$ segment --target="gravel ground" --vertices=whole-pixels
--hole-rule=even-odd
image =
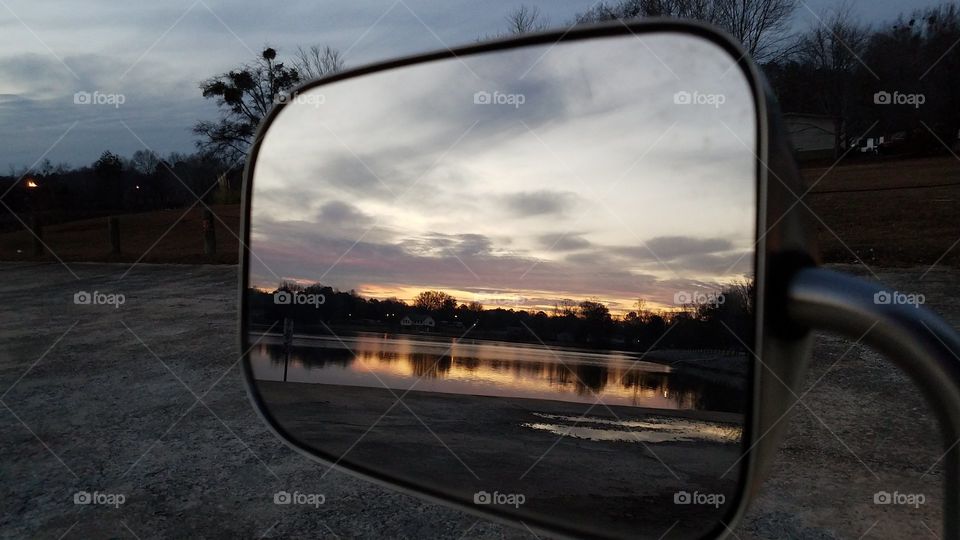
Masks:
[[[136,266],[130,273],[124,264],[0,264],[0,293],[7,308],[0,315],[0,431],[0,536],[13,538],[116,537],[530,538],[530,533],[497,525],[359,480],[314,463],[276,440],[252,410],[242,386],[236,341],[236,268],[223,266]],[[932,413],[908,381],[878,355],[847,340],[818,335],[802,405],[798,406],[766,487],[735,534],[740,538],[926,537],[940,534],[941,440]],[[873,271],[894,288],[925,293],[927,303],[960,326],[960,281],[957,270],[934,269],[921,280],[924,269]],[[273,505],[274,492],[324,493],[327,502],[319,507]],[[80,291],[124,294],[123,305],[75,305],[73,295]],[[923,505],[874,505],[875,492],[924,495]],[[125,497],[120,506],[73,504],[78,491]]]

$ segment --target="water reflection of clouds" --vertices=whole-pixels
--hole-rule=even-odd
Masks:
[[[643,38],[604,39],[585,44],[519,49],[508,54],[465,57],[469,70],[458,61],[434,62],[315,89],[326,97],[324,105],[293,105],[280,115],[265,140],[257,166],[253,211],[254,285],[276,286],[274,275],[307,281],[319,279],[341,289],[375,288],[381,284],[395,284],[395,289],[452,288],[467,290],[533,291],[549,303],[560,298],[596,296],[626,306],[638,296],[668,306],[675,291],[697,285],[710,286],[751,271],[754,230],[754,158],[747,148],[755,142],[752,96],[732,60],[710,43],[657,34]],[[724,92],[728,99],[721,108],[675,105],[676,91]],[[523,106],[475,105],[472,96],[477,91],[525,94]],[[542,55],[527,77],[520,75]]]

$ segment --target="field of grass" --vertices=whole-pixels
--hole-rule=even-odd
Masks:
[[[960,161],[951,156],[918,159],[874,158],[868,161],[851,161],[835,167],[812,167],[803,169],[805,204],[813,211],[823,263],[847,263],[861,261],[870,266],[897,267],[937,264],[960,267]],[[198,206],[189,211],[178,209],[119,216],[121,235],[121,252],[119,256],[110,254],[106,218],[99,218],[49,226],[44,229],[43,240],[55,256],[65,261],[187,263],[236,264],[238,251],[239,205],[218,205],[211,207],[219,218],[216,223],[217,255],[205,256],[203,249],[201,211]],[[32,256],[32,236],[24,230],[0,235],[0,260],[56,260],[52,254]]]
[[[33,236],[25,230],[0,235],[0,260],[12,261],[25,260],[62,260],[66,262],[121,262],[237,264],[240,205],[215,205],[210,207],[216,215],[215,224],[217,249],[215,256],[204,255],[202,208],[199,204],[189,210],[185,208],[118,216],[120,235],[120,255],[111,255],[107,218],[88,219],[44,227],[42,239],[50,251],[39,257],[33,256]]]
[[[960,161],[951,156],[904,160],[882,159],[843,164],[834,168],[810,168],[802,170],[806,189],[811,190],[804,198],[805,203],[814,213],[821,255],[824,262],[850,263],[859,260],[871,266],[899,267],[937,264],[956,267],[960,264],[960,213],[957,206],[960,201]]]

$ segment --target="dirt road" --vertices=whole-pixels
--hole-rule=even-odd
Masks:
[[[333,472],[288,449],[268,432],[248,403],[237,367],[235,268],[228,266],[135,266],[95,264],[20,264],[0,264],[0,293],[6,308],[0,315],[0,464],[0,537],[281,537],[532,538],[528,532],[503,527]],[[741,538],[921,537],[940,530],[941,443],[932,414],[910,383],[875,353],[847,341],[821,335],[817,342],[804,396],[767,487],[736,534]],[[919,291],[955,325],[960,325],[960,272],[935,269],[919,280],[926,268],[886,272],[873,269],[882,279],[904,291]],[[323,505],[275,505],[272,499],[278,491],[325,495]],[[924,496],[923,505],[874,504],[875,493]],[[98,304],[74,304],[74,295],[85,292]],[[100,504],[74,504],[81,491]]]

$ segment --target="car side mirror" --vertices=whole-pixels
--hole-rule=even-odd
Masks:
[[[867,302],[882,288],[816,268],[796,167],[771,94],[754,64],[734,41],[704,25],[664,21],[579,27],[497,41],[361,67],[303,85],[284,98],[261,125],[245,173],[240,332],[245,376],[254,406],[284,441],[325,464],[496,520],[558,536],[680,538],[724,535],[742,515],[776,449],[804,373],[811,327],[858,335],[872,323],[882,326],[869,341],[906,368],[939,407],[950,442],[960,436],[960,342],[950,328],[929,312]],[[947,452],[946,532],[957,533],[958,449]]]

